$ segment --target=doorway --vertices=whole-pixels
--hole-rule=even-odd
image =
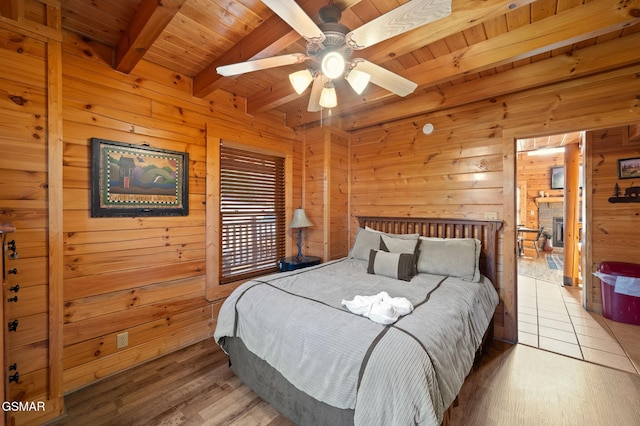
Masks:
[[[633,364],[606,325],[601,316],[586,311],[581,284],[577,286],[563,286],[564,264],[564,191],[564,176],[558,181],[557,171],[562,170],[565,160],[564,147],[571,142],[583,145],[584,134],[578,132],[539,138],[517,140],[516,185],[516,216],[520,227],[531,229],[543,229],[543,236],[538,252],[530,245],[524,245],[522,255],[518,257],[517,266],[518,339],[519,343],[568,356],[637,373]],[[584,203],[580,203],[579,224],[586,223]],[[580,172],[580,188],[583,180]],[[579,232],[580,240],[585,232]],[[580,169],[583,164],[581,152]]]
[[[564,175],[557,173],[564,170],[565,146],[569,144],[579,144],[582,138],[581,132],[526,139],[517,140],[516,195],[519,256],[518,261],[518,274],[544,280],[561,285],[563,281],[564,229]]]

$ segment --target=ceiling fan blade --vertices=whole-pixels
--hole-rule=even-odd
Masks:
[[[284,21],[303,37],[308,40],[316,40],[322,42],[325,38],[324,33],[294,0],[261,0],[266,5]]]
[[[307,110],[310,112],[317,112],[321,110],[320,101],[322,90],[326,81],[326,77],[323,76],[322,73],[317,73],[314,79],[310,96]]]
[[[304,62],[307,58],[307,56],[303,54],[286,54],[288,55],[283,55],[271,57],[222,66],[217,67],[216,69],[219,74],[226,77],[261,70],[282,66],[295,64]]]
[[[390,38],[414,29],[447,16],[451,13],[451,0],[412,0],[371,21],[352,31],[346,35],[346,42],[354,49],[363,49]]]
[[[399,96],[403,97],[413,92],[417,87],[417,83],[407,79],[382,67],[362,59],[356,59],[354,69],[368,73],[371,77],[370,82],[379,86]]]

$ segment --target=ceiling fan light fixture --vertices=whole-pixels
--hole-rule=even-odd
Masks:
[[[302,94],[310,84],[313,80],[313,76],[309,70],[305,69],[300,71],[295,72],[289,75],[289,79],[294,89],[298,95]]]
[[[355,92],[359,95],[362,93],[367,86],[371,78],[371,75],[365,72],[360,71],[355,69],[349,71],[346,77],[346,79]]]
[[[325,76],[330,79],[334,79],[340,77],[344,73],[346,65],[343,56],[339,53],[335,51],[332,51],[325,54],[322,59],[321,66],[322,71]]]
[[[334,85],[331,83],[327,83],[323,88],[320,97],[319,104],[324,108],[332,108],[337,106],[337,97]]]

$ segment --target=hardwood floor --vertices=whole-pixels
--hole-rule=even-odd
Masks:
[[[291,423],[240,382],[228,366],[228,359],[211,338],[196,344],[111,377],[77,391],[65,397],[66,415],[51,424],[56,426],[69,425],[129,425],[258,425],[291,425]]]
[[[453,410],[451,425],[522,425],[635,425],[640,417],[640,376],[525,346],[494,342],[478,366],[467,379],[460,393],[459,406]],[[288,426],[292,424],[240,382],[229,368],[226,355],[210,339],[101,381],[66,396],[66,416],[52,423],[56,426],[73,425],[258,425]]]
[[[453,412],[454,425],[561,425],[565,426],[604,425],[637,425],[640,418],[640,376],[522,345],[512,346],[496,341],[489,355],[483,359],[479,369],[470,373],[460,393],[460,404]]]

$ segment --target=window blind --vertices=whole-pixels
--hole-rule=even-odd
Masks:
[[[220,152],[220,220],[221,236],[220,283],[226,283],[252,277],[277,270],[277,261],[285,255],[285,237],[286,233],[285,208],[284,158],[227,147],[222,145]]]

